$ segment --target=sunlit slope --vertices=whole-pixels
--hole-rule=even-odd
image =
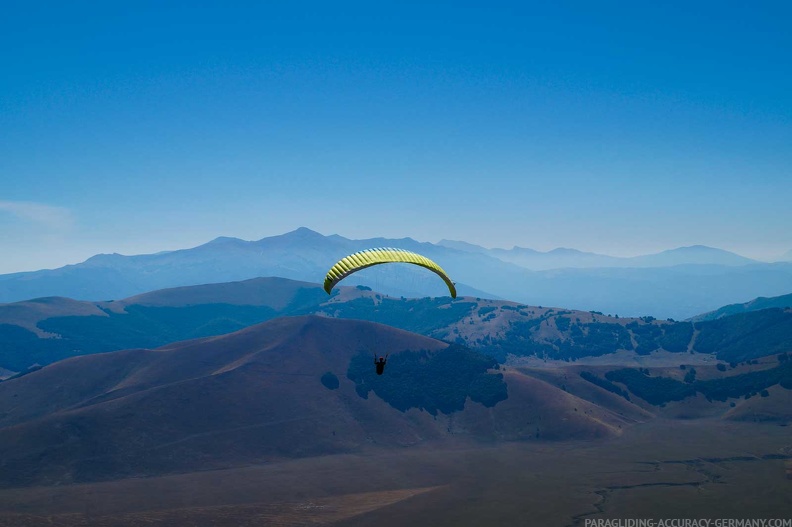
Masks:
[[[509,399],[491,408],[472,406],[464,412],[452,416],[450,427],[451,433],[470,434],[495,440],[540,440],[561,441],[571,439],[589,439],[613,437],[619,435],[624,427],[651,418],[651,414],[641,412],[639,408],[633,407],[629,412],[623,412],[619,401],[604,401],[600,404],[593,403],[532,376],[516,371],[509,371],[503,374],[509,388]]]
[[[782,353],[740,363],[724,364],[689,364],[681,363],[675,367],[631,368],[608,366],[577,366],[563,369],[565,375],[571,377],[575,369],[583,380],[625,398],[650,413],[667,418],[678,419],[721,418],[726,419],[775,422],[784,426],[792,423],[789,400],[792,389],[792,350],[788,353]]]
[[[785,425],[792,423],[792,389],[786,389],[778,385],[768,387],[765,393],[739,402],[735,407],[731,409],[723,416],[727,419],[740,421],[777,423]]]

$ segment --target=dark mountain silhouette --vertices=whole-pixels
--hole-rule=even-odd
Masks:
[[[694,322],[712,320],[746,312],[755,311],[772,308],[792,308],[792,294],[768,298],[764,297],[760,297],[745,303],[727,305],[713,311],[692,317],[690,320]]]
[[[738,362],[792,350],[792,309],[771,308],[763,310],[747,312],[709,321],[694,323],[698,333],[695,342],[695,350],[707,353],[716,353],[720,359],[730,362]]]
[[[19,378],[0,383],[0,449],[3,453],[0,486],[72,483],[237,466],[279,459],[364,451],[421,444],[451,445],[463,442],[611,437],[633,419],[579,398],[549,384],[513,371],[499,372],[487,358],[469,350],[393,328],[370,323],[313,316],[280,318],[224,336],[185,341],[153,350],[139,349],[77,357],[61,361]],[[363,375],[353,366],[360,357],[367,361],[375,345],[393,350],[385,376]],[[401,375],[398,392],[391,392],[377,381]]]
[[[792,263],[737,265],[747,260],[724,251],[703,247],[681,248],[617,266],[592,268],[571,268],[534,271],[491,253],[416,241],[411,238],[352,240],[337,235],[325,236],[304,228],[292,232],[255,241],[245,241],[233,238],[219,238],[195,248],[139,256],[98,255],[82,263],[56,269],[0,276],[0,301],[11,302],[46,296],[60,296],[83,300],[115,300],[157,289],[273,276],[318,283],[332,264],[342,257],[355,251],[378,246],[396,246],[421,253],[438,262],[458,284],[458,294],[486,298],[503,298],[534,305],[549,305],[619,314],[623,316],[655,316],[659,318],[686,318],[747,298],[785,294],[792,290]],[[392,296],[418,297],[447,295],[444,284],[431,273],[414,266],[375,266],[345,279],[345,285],[365,285]],[[575,250],[560,249],[546,254],[551,258],[579,255]],[[534,251],[517,248],[512,253],[524,256]]]

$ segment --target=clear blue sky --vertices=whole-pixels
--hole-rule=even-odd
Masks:
[[[0,273],[72,264],[99,252],[144,253],[194,246],[221,235],[253,240],[302,227],[353,238],[409,236],[422,241],[459,239],[489,247],[523,246],[543,250],[564,246],[616,255],[635,255],[697,243],[771,260],[792,248],[792,8],[790,2],[561,2],[27,2],[3,2],[0,35]]]

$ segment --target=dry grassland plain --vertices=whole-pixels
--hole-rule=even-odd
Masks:
[[[792,518],[792,481],[786,474],[792,454],[792,435],[786,427],[766,424],[725,422],[717,419],[679,420],[658,419],[628,428],[619,438],[599,441],[508,443],[435,449],[428,445],[392,450],[300,459],[254,466],[141,479],[130,479],[89,484],[5,489],[0,491],[0,526],[135,526],[139,525],[252,526],[332,525],[337,526],[468,526],[499,525],[576,526],[591,518]]]

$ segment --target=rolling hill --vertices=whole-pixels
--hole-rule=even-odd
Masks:
[[[222,468],[289,458],[317,456],[423,444],[445,445],[512,440],[551,440],[614,437],[640,414],[622,415],[618,410],[584,400],[547,383],[512,370],[501,372],[492,360],[469,350],[411,333],[366,322],[311,316],[279,318],[224,336],[190,340],[155,349],[134,349],[66,359],[19,378],[0,383],[0,448],[3,452],[0,486],[62,484]],[[369,352],[376,332],[379,344],[393,350],[385,376],[374,375]]]
[[[732,315],[772,308],[792,308],[792,294],[791,294],[770,298],[760,297],[745,303],[727,305],[716,310],[693,317],[688,319],[694,322],[713,320]]]
[[[595,358],[629,366],[637,359],[666,353],[665,361],[679,362],[672,356],[691,352],[713,355],[726,362],[738,362],[785,351],[792,345],[792,310],[771,309],[747,313],[721,319],[694,323],[657,320],[651,317],[631,318],[470,297],[402,299],[385,296],[362,286],[341,288],[329,298],[319,285],[276,278],[260,278],[245,281],[166,289],[111,302],[85,302],[57,297],[0,305],[0,367],[17,372],[73,356],[133,348],[153,348],[184,340],[226,334],[283,315],[319,314],[328,317],[373,321],[475,349],[502,362],[522,357],[567,361]]]
[[[9,304],[0,304],[0,365],[5,364],[12,370],[21,371],[35,364],[46,364],[71,356],[138,347],[157,347],[172,342],[232,332],[280,315],[311,311],[328,296],[318,285],[275,278],[263,278],[246,281],[175,288],[146,293],[115,302],[87,302],[58,297],[50,297]]]
[[[772,422],[786,426],[792,419],[787,403],[792,389],[792,354],[782,354],[727,367],[719,364],[685,366],[682,353],[679,367],[626,368],[557,362],[543,367],[500,367],[494,360],[467,348],[371,322],[310,315],[278,318],[226,335],[184,341],[153,349],[133,349],[69,358],[0,384],[0,447],[3,453],[0,487],[59,485],[240,467],[288,459],[369,452],[401,447],[454,448],[497,444],[504,442],[587,440],[617,438],[627,427],[659,417],[667,419],[712,419]],[[377,376],[371,363],[371,350],[392,350],[385,375]]]

